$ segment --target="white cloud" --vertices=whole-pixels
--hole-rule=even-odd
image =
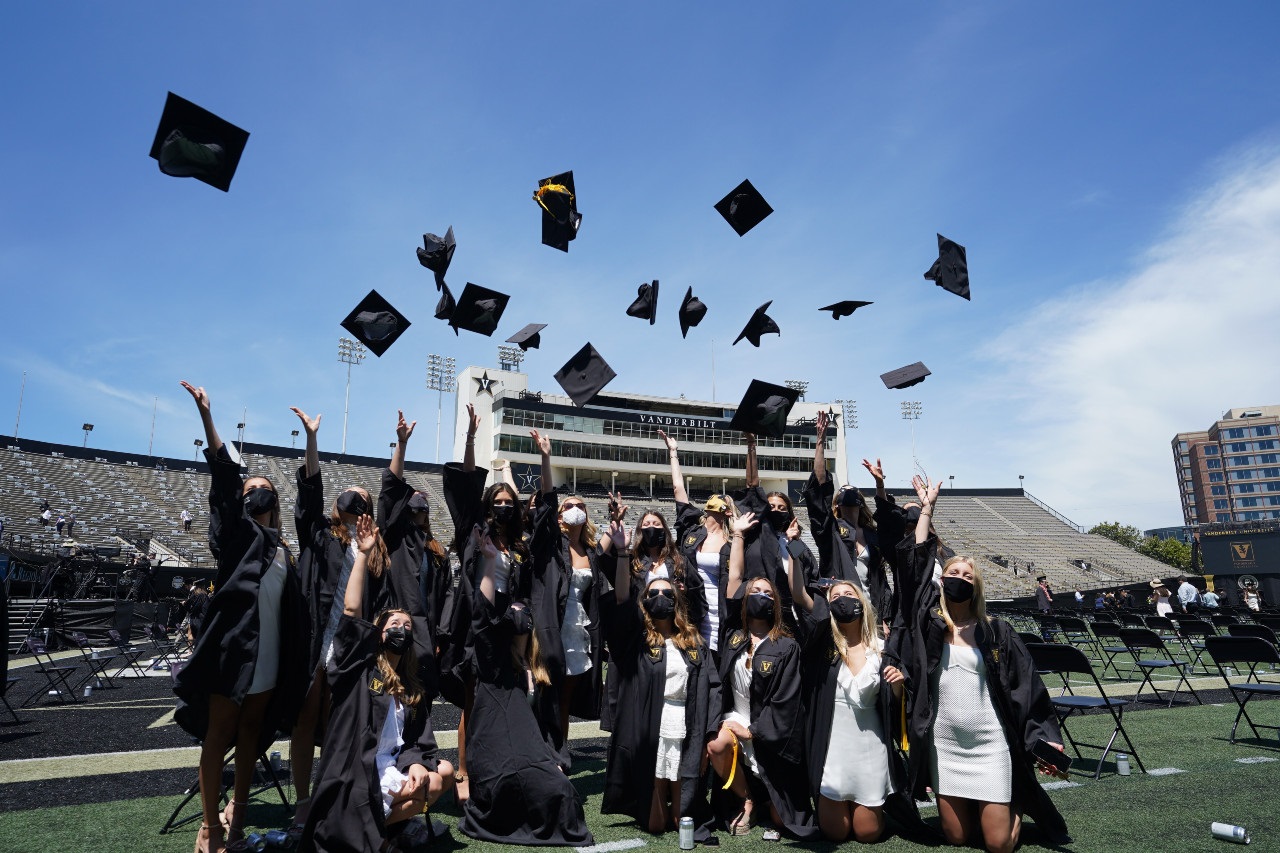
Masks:
[[[1081,524],[1111,518],[1148,527],[1182,522],[1169,443],[1175,432],[1204,429],[1229,407],[1280,403],[1280,365],[1276,336],[1280,326],[1280,146],[1264,146],[1236,152],[1217,169],[1213,183],[1196,193],[1174,219],[1165,237],[1140,255],[1133,272],[1120,280],[1090,283],[1045,303],[982,353],[1002,366],[991,379],[992,387],[1021,387],[1020,406],[1011,424],[991,428],[1006,433],[1005,453],[1025,471],[1037,494]]]

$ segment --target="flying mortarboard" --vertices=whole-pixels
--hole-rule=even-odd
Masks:
[[[821,311],[831,311],[833,319],[839,320],[842,317],[851,315],[859,308],[874,304],[873,302],[849,300],[845,300],[819,309]]]
[[[419,248],[415,251],[422,266],[434,272],[437,289],[440,290],[443,284],[445,275],[457,246],[451,225],[444,237],[429,233],[423,235],[424,248]]]
[[[657,279],[650,283],[641,284],[638,288],[638,296],[625,312],[629,316],[648,320],[650,325],[654,324],[656,320],[659,291],[659,283]]]
[[[467,283],[460,297],[449,323],[456,331],[460,328],[490,337],[496,329],[510,296],[472,283]]]
[[[731,429],[774,438],[783,437],[789,412],[799,397],[799,391],[785,386],[780,386],[759,380],[752,380],[729,425]]]
[[[440,283],[441,294],[436,306],[434,314],[435,318],[441,320],[450,321],[456,309],[456,302],[447,284],[442,281]],[[458,333],[455,327],[455,335]]]
[[[883,374],[881,378],[887,389],[901,389],[913,386],[922,382],[931,372],[921,361]]]
[[[522,351],[526,351],[531,348],[536,349],[540,346],[540,331],[548,326],[545,324],[532,323],[527,325],[506,340],[507,343],[514,343],[518,345]]]
[[[169,92],[149,155],[158,161],[160,170],[165,174],[176,177],[193,177],[226,193],[229,187],[250,134],[197,105]]]
[[[555,374],[555,379],[578,407],[586,406],[616,375],[596,349],[588,342]]]
[[[753,346],[760,347],[760,335],[769,333],[780,334],[780,330],[776,323],[765,313],[771,304],[772,300],[757,308],[742,331],[732,344],[735,345],[745,337]]]
[[[715,208],[731,226],[740,237],[744,235],[774,211],[749,181],[745,180],[716,204]]]
[[[575,239],[583,217],[577,210],[573,174],[572,170],[539,181],[539,187],[532,196],[542,209],[542,244],[567,252],[569,242]]]
[[[679,310],[679,317],[682,334],[682,338],[687,336],[688,329],[697,326],[707,314],[707,306],[700,300],[693,296],[691,287],[689,287]]]
[[[379,358],[411,324],[407,319],[375,290],[371,290],[360,302],[341,324]]]
[[[924,279],[933,280],[939,286],[950,292],[969,300],[970,296],[969,279],[967,265],[966,251],[964,247],[938,234],[938,258],[924,275]]]

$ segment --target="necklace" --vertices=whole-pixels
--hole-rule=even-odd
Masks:
[[[970,628],[976,625],[976,617],[963,623],[955,622],[954,626],[956,630],[962,630]]]

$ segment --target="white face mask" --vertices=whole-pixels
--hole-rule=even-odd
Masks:
[[[587,517],[586,511],[576,506],[567,509],[561,514],[561,518],[564,524],[568,526],[578,526],[586,523]]]

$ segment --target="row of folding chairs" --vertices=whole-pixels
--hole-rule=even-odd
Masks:
[[[141,678],[148,674],[139,660],[145,655],[153,656],[146,669],[169,669],[180,657],[182,648],[156,624],[148,627],[149,646],[134,645],[113,628],[106,632],[108,643],[104,646],[95,648],[83,632],[72,632],[71,638],[81,657],[56,661],[50,653],[43,639],[32,634],[24,643],[34,659],[25,671],[36,676],[37,686],[18,707],[27,707],[43,695],[53,696],[63,703],[82,702],[81,689],[92,680],[95,688],[114,688],[116,680],[128,671]],[[10,684],[18,680],[17,676],[8,677],[5,693]],[[13,712],[6,696],[3,703]],[[85,664],[85,672],[80,672],[80,664]]]

